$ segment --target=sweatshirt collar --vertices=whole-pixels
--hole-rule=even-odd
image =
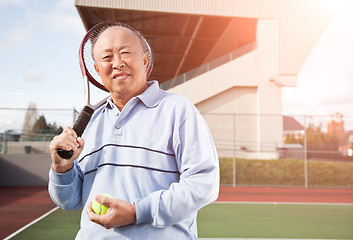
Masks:
[[[159,84],[157,80],[147,81],[148,87],[141,95],[136,96],[145,106],[149,108],[153,108],[157,106],[166,95],[165,91],[159,88]],[[107,100],[106,107],[112,109],[114,108],[114,104],[111,97]]]

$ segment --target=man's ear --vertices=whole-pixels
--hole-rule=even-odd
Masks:
[[[148,63],[149,61],[149,57],[148,53],[145,53],[144,55],[143,62],[146,72],[147,70]]]
[[[95,63],[94,65],[95,71],[96,71],[99,76],[99,69]]]

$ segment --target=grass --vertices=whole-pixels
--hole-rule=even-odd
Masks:
[[[198,216],[198,230],[200,238],[294,238],[317,239],[353,239],[353,205],[309,205],[301,204],[297,205],[279,204],[230,204],[216,203],[207,206],[200,210]],[[34,239],[39,240],[74,239],[79,227],[80,215],[80,211],[64,211],[60,209],[38,222],[12,238],[13,240],[22,239]]]
[[[269,160],[256,160],[236,159],[236,185],[242,185],[277,186],[305,186],[304,164],[304,160],[289,159]],[[353,162],[308,162],[308,186],[343,187],[353,187]],[[221,184],[224,185],[229,185],[233,184],[233,159],[229,158],[220,158]]]
[[[34,239],[39,240],[74,239],[79,229],[80,217],[81,211],[66,211],[59,209],[54,212],[47,216],[47,217],[31,226],[12,238],[10,239],[13,240]]]
[[[217,203],[208,206],[199,211],[198,218],[198,223],[199,237],[216,238],[292,238],[319,239],[353,239],[353,206],[339,205],[307,205],[269,204],[225,204]]]

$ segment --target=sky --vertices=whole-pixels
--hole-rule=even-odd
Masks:
[[[72,0],[53,0],[49,1],[37,0],[0,0],[0,29],[1,33],[0,48],[0,132],[10,129],[22,129],[25,111],[13,110],[1,110],[1,108],[27,108],[30,103],[35,103],[40,114],[44,114],[48,122],[65,126],[72,125],[73,117],[72,108],[79,110],[84,106],[84,96],[81,73],[78,62],[78,51],[81,40],[86,32]],[[353,5],[351,0],[323,0],[332,11],[334,18],[298,75],[298,87],[283,88],[283,114],[292,115],[330,115],[336,112],[353,117]],[[67,111],[41,111],[47,109],[67,109]],[[337,2],[345,3],[341,6]]]
[[[81,40],[85,33],[84,27],[72,0],[56,0],[52,1],[32,0],[0,0],[0,31],[2,32],[0,40],[0,108],[27,108],[30,103],[35,103],[38,109],[54,108],[63,109],[82,108],[84,95],[81,74],[78,61],[78,51]],[[24,111],[6,110],[0,110],[0,132],[9,129],[21,129],[24,118]],[[54,112],[44,112],[48,122],[62,122],[67,125],[72,125],[72,111]]]
[[[345,130],[353,130],[353,0],[322,0],[332,15],[332,19],[319,41],[306,61],[298,74],[297,87],[286,87],[282,88],[283,114],[298,116],[306,115],[313,116],[307,123],[310,122],[317,126],[326,127],[327,123],[332,118],[323,116],[330,116],[336,113],[341,113],[343,116],[344,126]],[[296,118],[303,124],[303,117]]]
[[[296,87],[282,88],[283,102],[283,114],[290,114],[330,115],[336,112],[340,112],[344,115],[353,117],[353,0],[334,0],[337,5],[328,4],[333,15],[333,18],[320,40],[298,74],[298,84]]]

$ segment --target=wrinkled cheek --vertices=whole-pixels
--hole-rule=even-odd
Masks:
[[[110,90],[111,82],[111,76],[110,78],[111,72],[111,68],[107,68],[109,67],[102,65],[99,69],[99,74],[98,74],[100,77],[102,81],[101,81],[105,87],[109,90]]]
[[[111,91],[111,82],[110,81],[106,79],[102,79],[102,82],[104,86],[107,90]]]

